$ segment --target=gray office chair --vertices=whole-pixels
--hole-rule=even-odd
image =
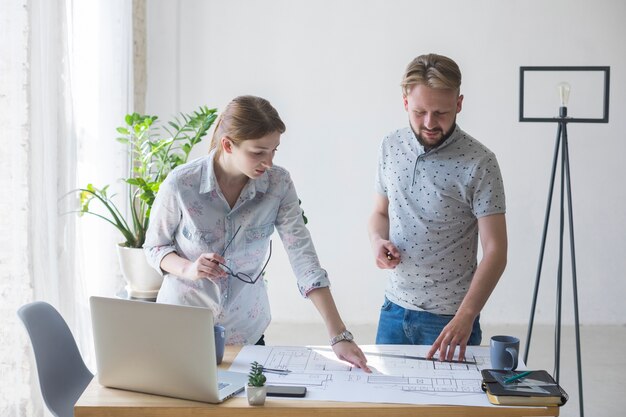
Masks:
[[[54,307],[44,302],[35,302],[22,306],[17,313],[24,324],[29,335],[34,353],[42,396],[47,407],[55,417],[72,417],[74,405],[86,387],[92,379],[93,375],[86,366],[78,349],[72,334],[64,319]]]

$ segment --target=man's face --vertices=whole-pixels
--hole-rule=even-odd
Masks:
[[[410,124],[417,137],[419,142],[426,148],[431,148],[436,146],[450,133],[455,124],[456,118],[456,114],[460,112],[462,107],[463,96],[458,94],[458,90],[444,89],[435,89],[422,85],[415,85],[403,99],[405,108],[408,113]]]

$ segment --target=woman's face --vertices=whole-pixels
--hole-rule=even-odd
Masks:
[[[263,175],[266,170],[272,167],[274,155],[280,143],[280,132],[275,132],[258,139],[249,140],[245,140],[236,145],[231,141],[229,141],[232,145],[230,148],[233,165],[246,176],[250,178],[255,179]]]

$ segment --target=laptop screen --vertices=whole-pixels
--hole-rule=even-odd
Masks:
[[[220,393],[215,352],[212,310],[203,308],[99,297],[91,297],[90,301],[98,377],[98,381],[105,386],[180,398],[216,403],[221,401],[229,393]],[[233,381],[220,381],[224,384],[234,385],[231,390],[241,390],[246,384],[245,374]]]

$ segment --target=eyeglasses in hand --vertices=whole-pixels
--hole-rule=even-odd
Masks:
[[[226,271],[230,275],[236,278],[245,283],[251,284],[255,284],[258,280],[263,274],[268,264],[272,254],[272,242],[270,239],[269,250],[269,255],[263,267],[257,276],[253,278],[249,275],[245,273],[241,272],[234,272],[231,268],[224,264],[220,264]]]
[[[255,284],[258,280],[263,274],[271,258],[272,252],[272,242],[270,239],[269,250],[269,255],[263,267],[257,276],[254,278],[247,274],[242,272],[234,272],[231,268],[224,264],[220,263],[218,264],[223,267],[228,274],[236,278],[245,283],[251,284]],[[226,250],[230,245],[240,230],[241,226],[239,226],[233,236],[225,247],[221,255],[224,256]]]

